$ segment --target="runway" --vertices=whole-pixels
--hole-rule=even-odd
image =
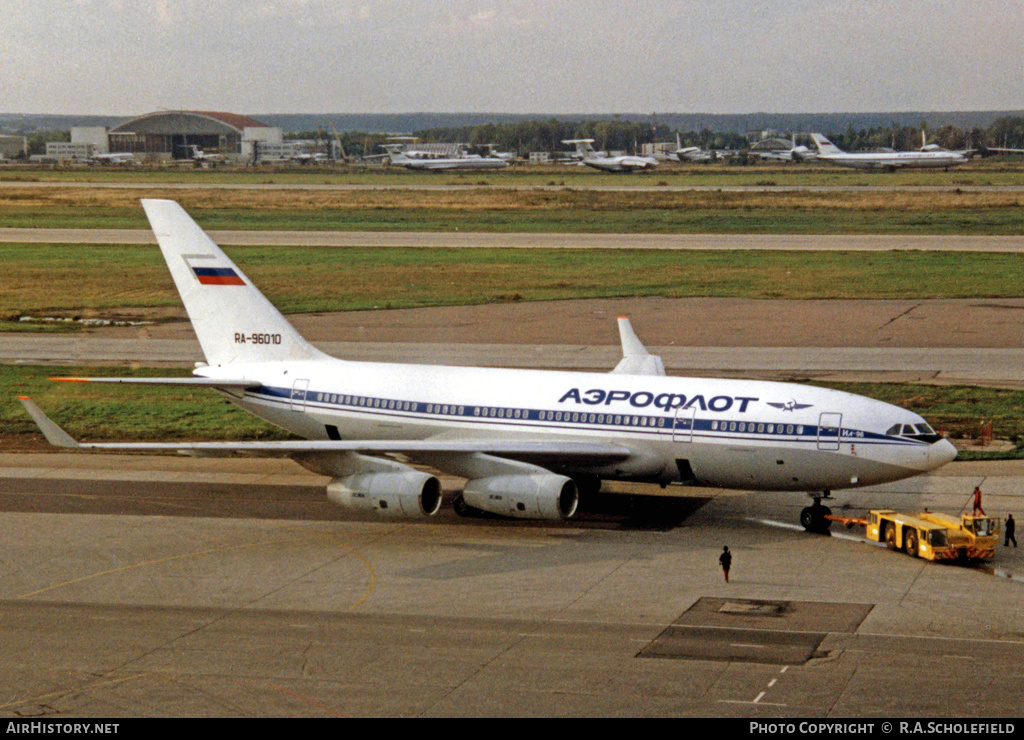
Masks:
[[[313,231],[215,231],[208,232],[212,239],[222,246],[284,246],[386,248],[589,249],[703,250],[840,251],[944,251],[1024,253],[1024,236],[895,235],[653,234],[509,233],[485,232],[409,232]],[[14,228],[0,228],[0,243],[110,244],[127,245],[155,245],[156,241],[151,230],[131,229],[88,229]]]
[[[858,541],[850,532],[826,538],[791,530],[803,496],[691,491],[679,507],[645,499],[622,509],[599,503],[575,523],[538,523],[461,519],[447,510],[428,523],[361,519],[323,508],[323,480],[284,461],[47,455],[0,456],[0,602],[6,638],[0,650],[0,708],[6,717],[493,717],[498,716],[811,718],[1018,717],[1024,708],[1018,688],[1024,675],[1019,551],[1001,548],[990,571],[926,563]],[[1019,510],[1024,471],[1021,463],[953,464],[934,476],[840,499],[859,507],[885,500],[957,511],[983,475],[989,513]],[[275,501],[304,501],[314,516],[269,512]],[[732,578],[725,584],[716,562],[723,543],[735,553]],[[211,513],[222,501],[231,514]]]

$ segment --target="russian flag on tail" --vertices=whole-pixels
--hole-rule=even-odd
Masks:
[[[206,285],[245,285],[244,281],[236,272],[232,267],[202,267],[192,266],[192,270],[201,284]]]
[[[185,254],[183,258],[201,285],[234,285],[243,286],[247,284],[230,263],[225,264],[226,260],[217,255],[207,254]]]

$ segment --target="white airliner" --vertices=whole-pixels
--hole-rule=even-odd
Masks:
[[[388,153],[391,164],[401,166],[415,170],[480,170],[501,169],[509,166],[508,159],[498,156],[492,156],[484,157],[476,154],[462,153],[457,156],[452,156],[433,151],[404,149],[402,144],[388,144],[383,147]]]
[[[659,166],[656,158],[630,155],[604,156],[594,150],[593,145],[594,139],[572,139],[563,140],[563,144],[576,145],[576,155],[583,164],[608,172],[627,172],[651,170]]]
[[[625,318],[618,320],[624,357],[610,374],[355,362],[332,358],[307,343],[175,201],[143,200],[143,205],[207,360],[196,365],[191,378],[74,378],[76,382],[138,383],[200,386],[213,389],[238,406],[303,438],[295,441],[246,442],[78,443],[25,397],[21,400],[52,445],[89,450],[173,450],[194,454],[250,453],[291,457],[307,468],[332,477],[327,496],[342,506],[388,515],[423,517],[436,513],[443,499],[439,479],[409,462],[467,479],[455,506],[519,518],[566,519],[576,512],[580,490],[595,490],[602,479],[808,493],[819,498],[830,490],[884,483],[931,471],[956,457],[956,449],[917,415],[905,409],[849,393],[787,383],[666,376],[661,357],[649,354]],[[817,501],[800,515],[808,529],[819,526],[827,509]]]
[[[110,153],[106,154],[94,154],[87,160],[91,163],[106,164],[136,164],[138,161],[133,153]]]
[[[879,169],[889,171],[906,168],[948,168],[964,164],[969,161],[968,157],[961,153],[942,149],[932,150],[850,153],[842,151],[821,134],[815,133],[811,136],[818,150],[817,160],[833,163],[840,166],[863,169]]]

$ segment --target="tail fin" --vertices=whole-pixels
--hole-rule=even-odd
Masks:
[[[212,365],[240,362],[261,362],[291,359],[318,359],[326,356],[305,340],[175,201],[144,199],[142,204],[207,360]]]
[[[404,164],[410,160],[405,156],[403,152],[404,145],[400,144],[385,144],[382,147],[386,152],[391,164]]]
[[[594,140],[595,139],[571,139],[569,140],[563,140],[563,144],[571,144],[575,146],[577,155],[583,158],[588,158],[594,156],[596,153],[592,145]]]
[[[821,155],[830,156],[844,153],[824,136],[817,133],[812,133],[811,136]]]

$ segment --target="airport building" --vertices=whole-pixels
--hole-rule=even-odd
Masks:
[[[121,161],[154,162],[173,160],[207,160],[252,164],[291,161],[305,162],[340,158],[340,146],[336,140],[301,141],[284,139],[283,131],[246,116],[231,113],[198,111],[158,111],[129,120],[111,129],[104,127],[72,127],[70,142],[47,142],[45,156],[37,159],[54,162],[69,161]],[[123,161],[119,155],[130,155]]]
[[[109,153],[131,153],[141,160],[193,159],[198,151],[208,155],[219,155],[226,159],[242,159],[245,155],[244,146],[246,142],[261,141],[268,143],[278,142],[283,138],[280,129],[274,129],[259,121],[243,115],[223,112],[191,111],[159,111],[134,118],[109,130]]]

